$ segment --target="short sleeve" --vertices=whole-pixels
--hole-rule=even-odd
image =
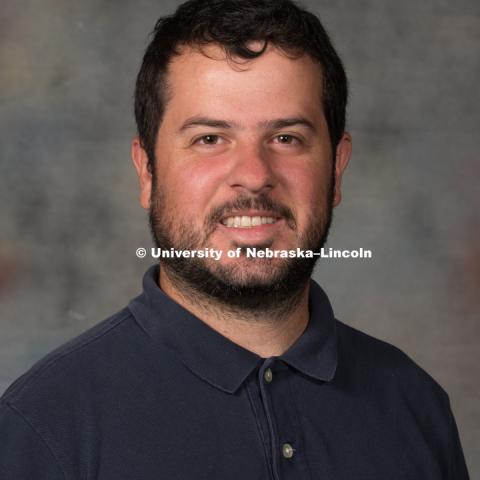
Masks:
[[[65,477],[49,447],[17,409],[3,402],[0,406],[0,479],[5,480],[65,480]]]

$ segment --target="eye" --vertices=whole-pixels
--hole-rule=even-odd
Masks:
[[[301,142],[301,140],[295,136],[288,134],[281,134],[274,137],[274,143],[276,143],[284,145],[288,145],[297,144]]]
[[[222,138],[218,135],[205,135],[198,138],[193,142],[194,144],[205,145],[216,145],[220,143],[221,143]]]

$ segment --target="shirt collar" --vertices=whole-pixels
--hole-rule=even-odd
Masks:
[[[159,268],[157,264],[146,271],[143,280],[143,293],[129,303],[129,308],[141,327],[153,341],[160,342],[176,352],[188,369],[215,387],[229,393],[234,393],[255,368],[264,360],[259,356],[234,343],[211,328],[166,295],[159,287],[157,283]],[[328,381],[332,379],[336,370],[337,360],[335,321],[328,298],[321,288],[312,279],[310,289],[310,320],[306,329],[299,339],[282,355],[278,358],[304,374],[319,380]]]

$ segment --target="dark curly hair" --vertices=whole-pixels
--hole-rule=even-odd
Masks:
[[[174,55],[179,55],[181,46],[200,46],[215,43],[223,47],[228,58],[238,57],[248,60],[260,56],[270,43],[293,57],[307,53],[321,65],[323,76],[323,107],[328,127],[333,153],[344,132],[348,91],[346,75],[341,61],[332,45],[328,35],[317,17],[289,0],[188,0],[177,8],[173,15],[159,18],[152,33],[153,38],[148,46],[137,78],[135,92],[135,115],[140,141],[148,156],[150,170],[153,171],[156,138],[168,98],[166,77],[168,65]],[[259,51],[250,50],[247,45],[251,41],[264,41],[263,48]]]

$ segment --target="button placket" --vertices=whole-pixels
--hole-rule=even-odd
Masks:
[[[312,477],[305,460],[301,435],[301,426],[296,415],[296,407],[293,402],[292,393],[289,376],[293,373],[283,362],[273,358],[265,359],[263,366],[258,373],[257,379],[269,431],[271,452],[272,470],[275,479],[294,479],[301,478],[306,480]]]
[[[270,439],[272,467],[273,473],[276,480],[280,479],[280,474],[278,461],[281,456],[281,443],[279,443],[279,433],[277,430],[276,420],[274,414],[272,402],[272,398],[275,394],[275,383],[272,384],[273,378],[273,372],[271,367],[274,363],[274,359],[266,359],[264,365],[264,369],[260,369],[259,382],[261,396],[266,416]]]

